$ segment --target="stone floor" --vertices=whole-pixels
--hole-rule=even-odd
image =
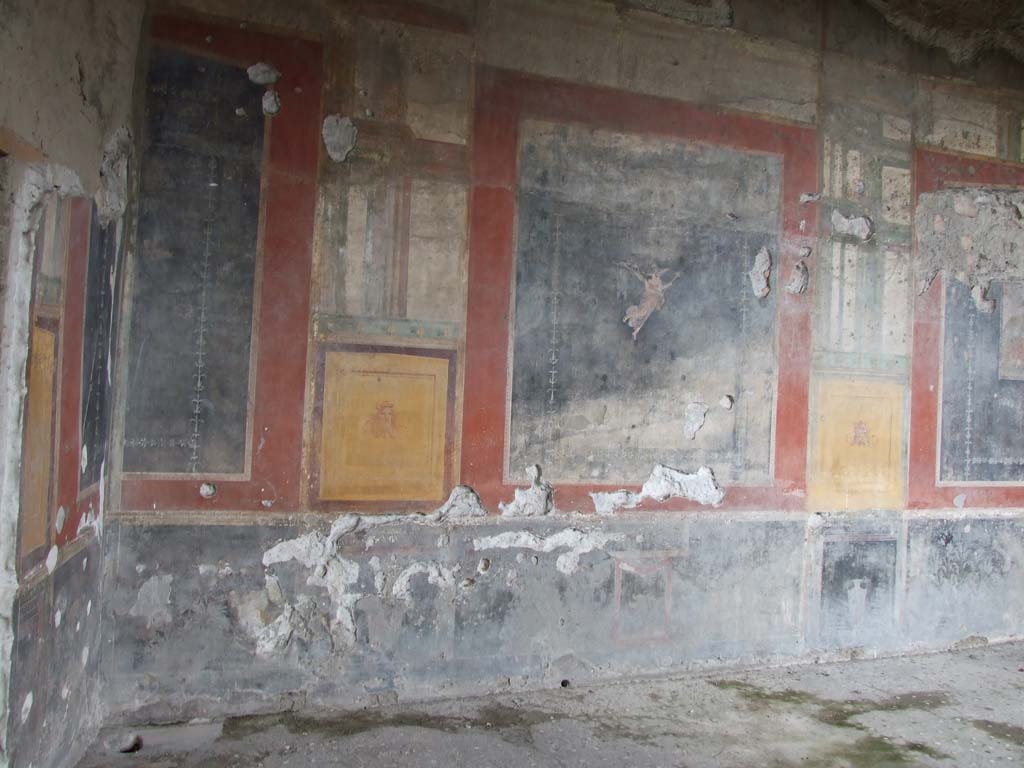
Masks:
[[[734,670],[583,686],[569,684],[561,689],[395,707],[378,711],[291,713],[130,730],[107,729],[79,768],[130,766],[150,768],[234,766],[343,766],[374,768],[389,766],[586,766],[590,767],[675,766],[961,766],[1024,765],[1024,644],[1007,644],[933,655],[765,669]],[[139,748],[135,752],[118,753],[126,744]]]

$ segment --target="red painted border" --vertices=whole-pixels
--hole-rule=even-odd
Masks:
[[[79,523],[86,510],[99,504],[99,483],[79,493],[81,442],[81,406],[85,305],[91,222],[91,200],[77,197],[69,200],[68,211],[69,218],[64,309],[59,343],[60,357],[59,379],[61,396],[59,403],[59,449],[56,464],[56,508],[63,507],[65,511],[65,523],[61,531],[56,533],[54,543],[60,547],[76,538]]]
[[[505,398],[514,258],[513,252],[519,127],[523,118],[532,117],[559,122],[577,122],[612,130],[690,140],[780,155],[783,161],[783,218],[782,251],[774,284],[779,287],[797,261],[800,246],[815,244],[817,206],[799,204],[799,194],[817,188],[816,130],[739,114],[729,114],[685,103],[610,89],[573,84],[483,67],[478,69],[472,160],[469,275],[461,481],[472,486],[488,506],[511,497],[513,487],[503,484]],[[810,364],[810,296],[779,292],[779,341],[774,484],[766,487],[728,487],[723,507],[803,509],[806,471],[808,392]],[[588,492],[611,487],[559,484],[556,500],[562,508],[591,509]],[[675,499],[658,509],[689,509],[697,505]]]
[[[319,159],[322,79],[322,49],[320,43],[172,16],[156,16],[151,27],[151,40],[246,65],[262,61],[272,62],[283,73],[276,85],[283,109],[269,121],[269,162],[264,169],[264,227],[262,244],[262,283],[257,324],[255,394],[251,480],[217,481],[217,496],[204,501],[197,492],[202,479],[151,479],[143,475],[126,475],[122,485],[122,508],[130,510],[199,508],[266,511],[261,502],[270,499],[275,510],[291,511],[298,508],[301,471],[303,409],[307,355],[317,168]]]
[[[1024,506],[1024,487],[972,485],[961,486],[937,485],[939,402],[942,348],[943,292],[941,279],[935,279],[929,290],[915,299],[912,355],[908,506],[912,508],[950,507],[958,494],[965,494],[970,507]],[[919,148],[915,153],[913,201],[920,194],[935,191],[951,185],[1008,185],[1024,187],[1024,166]]]

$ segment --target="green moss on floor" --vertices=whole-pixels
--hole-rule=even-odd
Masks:
[[[795,689],[772,690],[735,680],[717,680],[710,683],[720,689],[734,691],[749,704],[759,710],[775,706],[799,707],[807,710],[807,714],[822,723],[833,727],[863,731],[867,733],[852,743],[830,747],[820,755],[800,764],[817,768],[840,765],[850,765],[859,768],[880,768],[915,764],[917,755],[925,755],[934,759],[947,759],[949,755],[929,745],[919,742],[898,742],[868,733],[868,728],[852,718],[871,712],[887,712],[913,710],[930,710],[952,703],[948,694],[940,691],[910,692],[878,700],[860,699],[833,700]]]

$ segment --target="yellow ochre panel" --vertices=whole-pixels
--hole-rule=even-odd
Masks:
[[[449,366],[446,358],[416,355],[338,350],[327,352],[324,371],[323,413],[320,458],[320,500],[343,501],[443,500],[445,472],[446,423]]]
[[[841,380],[824,379],[817,382],[808,493],[809,508],[817,510],[849,509],[902,508],[904,501],[904,462],[901,448],[904,418],[905,387],[900,383],[872,380]]]
[[[49,492],[51,484],[53,445],[52,427],[54,407],[53,389],[55,370],[56,334],[37,326],[32,333],[24,430],[22,476],[21,533],[20,551],[23,555],[47,544]]]

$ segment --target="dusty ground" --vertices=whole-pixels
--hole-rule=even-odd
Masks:
[[[1024,644],[1009,644],[927,656],[689,675],[567,688],[350,713],[291,713],[158,728],[105,731],[79,768],[107,766],[173,767],[254,766],[342,766],[377,768],[388,766],[494,766],[631,766],[965,766],[1024,765]],[[114,749],[133,740],[142,747],[132,754],[119,754]]]

